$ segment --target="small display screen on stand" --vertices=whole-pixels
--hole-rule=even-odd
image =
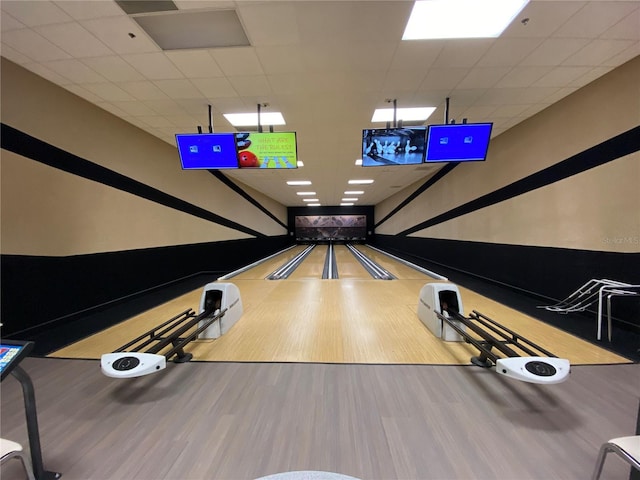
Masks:
[[[28,354],[33,349],[33,342],[25,342],[2,340],[0,343],[0,379],[3,380]]]

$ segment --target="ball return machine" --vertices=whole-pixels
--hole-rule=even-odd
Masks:
[[[158,325],[110,353],[101,356],[101,370],[104,375],[115,378],[129,378],[147,375],[165,369],[167,361],[182,363],[190,361],[193,355],[183,350],[194,339],[204,339],[217,338],[228,331],[242,315],[242,304],[237,287],[230,283],[219,283],[213,282],[205,286],[201,296],[199,315],[192,309],[188,309]]]
[[[551,384],[562,383],[568,378],[570,371],[570,360],[560,358],[505,326],[475,310],[468,317],[464,316],[462,302],[457,286],[453,284],[441,283],[426,284],[421,291],[418,307],[418,316],[435,335],[446,341],[464,341],[479,349],[479,355],[471,357],[471,363],[484,368],[495,367],[496,373],[521,381],[540,384]]]

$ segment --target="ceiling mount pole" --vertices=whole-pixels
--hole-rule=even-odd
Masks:
[[[393,101],[393,127],[396,128],[397,126],[397,101],[395,98]]]
[[[445,114],[444,123],[447,124],[449,123],[449,106],[450,98],[448,97],[446,97],[445,102]]]
[[[212,109],[212,105],[210,104],[208,105],[209,123],[209,133],[213,133],[213,126]]]

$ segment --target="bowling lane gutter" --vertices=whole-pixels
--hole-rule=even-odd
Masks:
[[[352,244],[347,244],[346,246],[367,271],[374,279],[388,280],[392,280],[396,278],[389,272],[355,248]]]
[[[312,244],[288,262],[268,276],[267,275],[267,279],[272,280],[279,280],[288,278],[291,274],[304,260],[311,252],[315,248],[316,244]]]
[[[330,242],[326,253],[323,271],[322,279],[337,279],[339,278],[336,260],[334,247],[333,242]]]

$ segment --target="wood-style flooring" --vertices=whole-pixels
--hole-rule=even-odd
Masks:
[[[22,365],[33,381],[37,400],[44,467],[63,474],[62,480],[248,480],[280,472],[310,470],[335,472],[365,480],[582,480],[590,478],[600,445],[610,438],[635,434],[640,390],[640,366],[633,364],[576,366],[568,380],[560,385],[542,386],[518,382],[473,366],[194,362],[178,365],[172,364],[156,375],[120,381],[101,375],[98,360],[27,358]],[[1,436],[28,445],[20,384],[10,375],[1,384]],[[609,455],[601,480],[627,480],[630,472],[627,464]],[[0,477],[4,480],[22,479],[18,461],[1,466]]]

